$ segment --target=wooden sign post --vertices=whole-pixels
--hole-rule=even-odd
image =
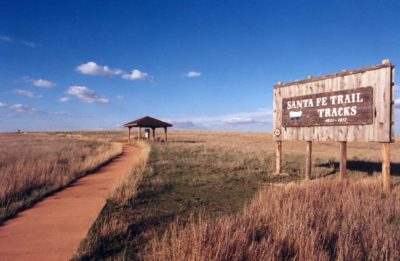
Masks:
[[[281,173],[282,157],[282,141],[277,141],[276,144],[276,173],[279,174]]]
[[[340,177],[342,180],[346,178],[347,160],[347,142],[345,141],[341,141],[340,144]]]
[[[310,179],[312,171],[312,141],[335,141],[340,143],[340,176],[342,180],[346,177],[347,143],[353,141],[376,142],[383,143],[383,158],[382,173],[385,191],[390,191],[390,143],[394,141],[394,65],[385,59],[381,65],[373,66],[350,71],[345,70],[340,73],[318,77],[309,77],[305,80],[286,83],[279,82],[274,88],[274,139],[276,143],[276,172],[280,173],[282,169],[282,141],[307,141],[306,148],[305,179]]]
[[[306,180],[310,180],[311,179],[312,161],[312,141],[307,141],[306,152],[306,163],[305,174],[305,178]]]

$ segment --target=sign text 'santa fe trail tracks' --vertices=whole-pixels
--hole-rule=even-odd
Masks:
[[[386,60],[383,64],[335,74],[322,76],[294,82],[279,84],[274,87],[274,140],[278,141],[291,140],[318,141],[359,141],[392,142],[394,138],[394,65]]]
[[[283,98],[282,119],[282,126],[285,127],[318,126],[323,126],[365,124],[372,124],[373,120],[373,87],[365,87],[352,90],[339,91],[328,93],[323,93],[287,98]]]

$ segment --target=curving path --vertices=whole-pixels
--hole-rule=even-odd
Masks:
[[[105,204],[107,198],[120,181],[130,174],[133,165],[137,163],[138,159],[139,148],[131,146],[126,146],[121,155],[111,162],[94,173],[84,177],[65,189],[46,198],[32,208],[22,212],[13,219],[9,220],[2,226],[0,226],[0,260],[69,260],[90,228]]]

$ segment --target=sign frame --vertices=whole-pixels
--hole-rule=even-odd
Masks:
[[[394,126],[394,65],[388,62],[382,64],[350,71],[344,71],[340,73],[321,76],[304,80],[275,85],[274,90],[273,130],[280,129],[280,136],[273,135],[274,141],[290,141],[294,140],[313,141],[354,141],[377,142],[394,142]],[[373,93],[372,104],[373,107],[372,112],[373,116],[372,123],[364,124],[334,124],[327,126],[322,125],[306,126],[284,126],[283,121],[283,99],[334,92],[355,90],[372,86]]]

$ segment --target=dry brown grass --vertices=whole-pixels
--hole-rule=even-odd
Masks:
[[[203,142],[213,146],[219,146],[223,148],[239,149],[244,152],[249,151],[263,151],[274,152],[275,148],[275,143],[273,142],[271,133],[255,133],[233,132],[220,132],[198,131],[172,131],[168,133],[170,142]],[[379,143],[355,142],[348,142],[348,158],[352,159],[356,158],[361,160],[376,161],[380,161],[382,158],[381,151],[383,146]],[[339,142],[313,142],[313,159],[339,159]],[[300,154],[305,154],[306,148],[306,142],[298,141],[292,142],[283,142],[283,151],[284,155]],[[396,137],[396,143],[391,144],[392,150],[391,157],[393,162],[400,162],[400,138]],[[124,132],[120,135],[126,135]]]
[[[133,166],[131,171],[131,175],[129,175],[127,179],[122,182],[111,195],[111,199],[118,204],[122,204],[130,199],[136,198],[137,192],[139,182],[143,179],[143,174],[146,170],[148,168],[147,163],[149,156],[150,151],[150,147],[148,143],[144,142],[137,142],[134,144],[140,147],[140,153],[138,156],[138,163]]]
[[[313,144],[313,176],[325,178],[307,183],[297,184],[303,173],[305,142],[284,142],[284,169],[289,175],[285,181],[274,175],[274,144],[270,133],[233,133],[194,131],[171,131],[168,144],[154,144],[148,167],[137,191],[137,183],[127,183],[119,201],[110,199],[86,241],[91,242],[89,250],[76,258],[84,260],[110,259],[189,260],[398,260],[400,252],[400,201],[398,177],[393,177],[393,192],[388,198],[382,195],[380,175],[381,145],[376,143],[348,143],[348,166],[349,182],[342,183],[337,180],[337,161],[339,153],[339,144],[326,142]],[[396,143],[392,145],[392,159],[395,175],[399,176],[400,144]],[[124,131],[104,135],[111,140],[123,140],[126,135]],[[262,192],[248,205],[256,190],[263,187]],[[291,185],[282,184],[291,180],[297,183]],[[194,218],[187,220],[191,213],[196,213]],[[102,133],[95,133],[95,137],[101,137]],[[204,214],[198,219],[198,213]]]
[[[231,132],[190,131],[177,130],[168,130],[168,141],[171,143],[189,144],[198,143],[202,143],[208,146],[219,147],[225,149],[235,149],[244,152],[274,152],[275,147],[271,133]],[[373,161],[380,161],[382,145],[378,143],[348,142],[348,159],[355,159]],[[127,142],[127,131],[91,131],[89,132],[78,132],[58,133],[61,135],[72,137],[95,139],[112,142]],[[339,160],[339,143],[335,142],[313,142],[313,159],[326,159]],[[306,149],[306,142],[283,142],[283,155],[304,154]],[[400,163],[400,138],[396,137],[396,143],[392,143],[392,150],[391,157],[393,162]],[[162,131],[157,131],[157,137],[164,138]],[[132,135],[137,135],[135,129]]]
[[[383,196],[380,181],[374,178],[354,182],[322,181],[292,185],[262,191],[242,213],[235,216],[221,218],[217,220],[201,219],[184,227],[176,222],[163,237],[152,241],[151,246],[152,252],[144,259],[151,260],[334,260],[397,260],[400,256],[400,194],[398,186],[389,197]]]
[[[50,192],[54,191],[67,185],[71,182],[109,160],[119,154],[122,150],[122,144],[76,139],[46,134],[0,134],[0,222],[5,218],[12,216],[20,209],[27,207]]]

